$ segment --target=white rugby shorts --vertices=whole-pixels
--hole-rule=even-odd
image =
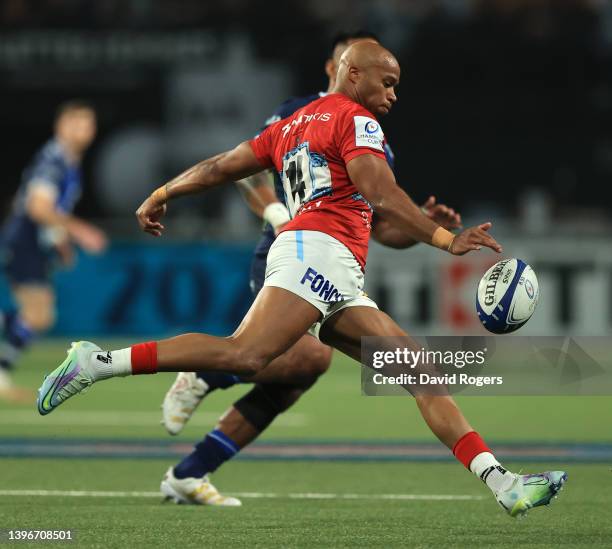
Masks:
[[[347,307],[362,306],[378,308],[375,302],[363,292],[364,275],[359,264],[349,249],[343,244],[328,234],[317,231],[304,230],[282,232],[275,240],[268,253],[264,286],[270,286],[283,288],[303,298],[319,310],[322,316],[317,326],[310,330],[317,337],[320,326],[332,315]]]

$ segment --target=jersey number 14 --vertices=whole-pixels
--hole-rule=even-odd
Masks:
[[[288,209],[292,218],[304,204],[314,199],[330,194],[332,190],[331,175],[327,162],[323,156],[310,152],[308,142],[304,142],[288,152],[283,159],[283,169],[282,178],[285,197]]]

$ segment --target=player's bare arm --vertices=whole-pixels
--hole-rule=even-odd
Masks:
[[[376,213],[393,226],[420,242],[424,242],[446,250],[455,255],[462,255],[473,250],[479,250],[484,246],[501,254],[502,248],[487,232],[492,223],[486,223],[465,230],[456,236],[445,229],[426,216],[408,195],[397,185],[393,174],[386,161],[374,155],[366,154],[354,158],[347,165],[349,177],[359,191],[372,205]]]
[[[279,202],[274,190],[273,185],[273,176],[271,170],[265,170],[236,182],[237,186],[247,205],[256,216],[263,218],[263,213],[266,207],[272,203]]]
[[[289,213],[284,204],[280,202],[274,190],[274,183],[272,170],[265,170],[236,182],[239,189],[245,201],[253,213],[268,223],[272,226],[276,234],[290,219]]]
[[[397,249],[405,249],[413,246],[418,243],[412,236],[392,225],[390,222],[379,217],[375,217],[372,227],[372,238],[381,244],[385,246]],[[421,207],[421,211],[431,219],[447,230],[452,230],[462,228],[461,221],[461,215],[453,209],[444,204],[436,203],[435,196],[430,196],[427,200]]]
[[[39,224],[55,228],[62,232],[90,253],[100,253],[107,247],[107,239],[104,233],[96,227],[72,215],[58,211],[55,207],[54,198],[43,184],[32,188],[29,192],[26,207],[28,214],[33,221]],[[57,241],[66,239],[62,237]]]
[[[158,221],[165,213],[168,200],[178,197],[202,192],[216,186],[245,178],[264,170],[247,142],[243,142],[235,148],[200,162],[179,175],[158,189],[145,200],[135,213],[142,230],[154,236],[161,236],[164,226]]]

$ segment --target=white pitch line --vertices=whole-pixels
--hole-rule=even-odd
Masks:
[[[291,493],[287,494],[275,493],[244,492],[230,494],[238,497],[258,499],[280,499],[284,498],[295,499],[315,499],[350,500],[355,499],[364,500],[446,501],[458,501],[483,500],[483,496],[472,495],[450,494],[374,494],[334,493]],[[125,498],[159,498],[163,496],[158,492],[120,491],[90,491],[68,490],[0,490],[0,496],[24,496],[37,497],[41,496],[64,497],[83,497],[102,498],[106,497]]]
[[[3,410],[0,416],[0,425],[15,425],[30,426],[34,425],[59,426],[89,426],[158,427],[162,416],[161,412],[133,411],[119,411],[115,410],[103,411],[71,411],[59,410],[43,420],[36,410]],[[284,427],[303,427],[309,423],[309,418],[303,413],[288,412],[290,413],[280,415],[275,421],[276,425]],[[216,423],[223,412],[203,411],[195,415],[190,421],[190,426],[205,427]]]

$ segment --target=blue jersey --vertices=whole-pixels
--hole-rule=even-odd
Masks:
[[[264,228],[262,237],[258,243],[254,252],[254,257],[251,269],[251,289],[255,294],[262,288],[264,279],[267,254],[275,238],[274,230],[270,224],[266,224]],[[325,91],[319,93],[302,97],[297,97],[291,98],[281,104],[273,114],[266,121],[263,129],[272,124],[290,116],[298,110],[325,95]],[[279,174],[275,172],[274,177],[275,194],[281,202],[285,203],[283,185]],[[389,145],[385,141],[384,146],[386,158],[392,170],[394,168],[395,157]]]
[[[44,187],[54,201],[56,210],[63,213],[71,213],[81,195],[81,175],[79,166],[70,160],[59,142],[51,138],[38,152],[29,166],[24,170],[21,182],[13,203],[12,210],[3,230],[3,242],[10,247],[21,246],[34,247],[40,251],[51,249],[53,243],[52,232],[46,228],[39,225],[31,219],[26,210],[28,195],[32,188],[39,186]]]

